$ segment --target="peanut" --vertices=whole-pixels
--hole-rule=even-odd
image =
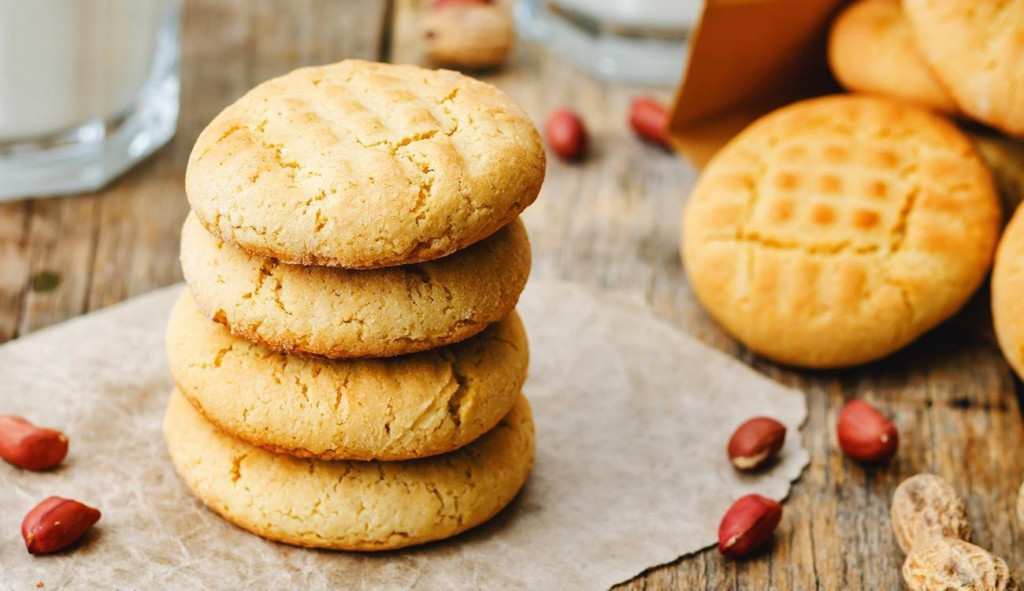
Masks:
[[[918,474],[903,481],[897,488],[894,494],[891,507],[891,521],[898,544],[905,554],[909,554],[915,545],[931,537],[950,537],[969,541],[971,530],[966,514],[965,504],[951,485],[941,477],[931,474]]]
[[[100,519],[101,515],[100,511],[73,500],[56,497],[49,497],[31,510],[23,521],[21,529],[29,554],[46,554],[62,550],[76,541]]]
[[[902,570],[904,580],[911,591],[947,591],[960,590],[983,591],[1017,591],[1019,587],[1012,577],[1004,560],[977,546],[956,538],[932,537],[917,544],[906,558]]]
[[[51,429],[38,427],[21,417],[8,415],[0,417],[0,458],[11,464],[25,469],[37,471],[47,470],[60,464],[66,456],[68,449],[68,439],[62,432]]]
[[[506,60],[514,44],[515,35],[512,17],[506,9],[498,5],[463,3],[452,3],[427,13],[420,22],[427,57],[436,64],[459,69],[480,69],[498,66]]]
[[[894,425],[871,405],[861,400],[855,400],[848,403],[841,411],[837,423],[837,437],[841,448],[848,456],[863,462],[884,462],[894,456],[898,448],[898,433]]]
[[[779,503],[756,494],[752,494],[740,498],[732,505],[723,518],[719,528],[719,553],[726,557],[737,558],[746,556],[766,542],[772,535],[781,520],[782,508]]]
[[[731,463],[739,470],[755,470],[762,467],[776,456],[782,448],[786,433],[786,427],[777,421],[767,417],[757,417],[747,421],[739,426],[730,439],[727,450]]]
[[[668,116],[666,108],[657,100],[651,97],[639,97],[632,102],[629,115],[630,124],[637,134],[648,141],[661,146],[668,146],[667,128],[668,124]]]
[[[588,135],[580,116],[568,109],[558,109],[549,116],[545,129],[545,133],[549,146],[555,154],[564,159],[570,160],[580,158],[586,150],[588,143]]]

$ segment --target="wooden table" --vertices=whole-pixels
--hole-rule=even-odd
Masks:
[[[645,89],[619,87],[595,81],[534,46],[525,44],[512,67],[485,77],[517,98],[539,125],[552,108],[569,104],[584,114],[593,136],[592,154],[584,164],[566,164],[552,158],[542,197],[524,216],[534,241],[535,277],[558,277],[600,286],[641,290],[661,315],[708,343],[738,357],[778,381],[806,390],[810,413],[803,435],[813,461],[785,504],[785,516],[770,550],[747,562],[725,562],[712,549],[651,570],[623,587],[632,589],[897,589],[902,559],[888,524],[889,499],[896,485],[908,475],[928,470],[949,478],[966,498],[976,543],[995,551],[1017,571],[1024,560],[1024,538],[1013,512],[1021,473],[1022,426],[1016,381],[992,339],[986,293],[980,294],[962,314],[906,350],[880,363],[841,372],[798,372],[755,358],[726,335],[700,310],[687,285],[678,253],[679,217],[695,172],[681,159],[635,140],[625,122],[629,100]],[[188,0],[185,7],[182,112],[178,133],[170,145],[103,191],[75,197],[26,201],[0,206],[0,342],[182,279],[177,260],[179,230],[188,208],[182,189],[186,158],[199,131],[220,109],[260,81],[302,65],[331,62],[347,57],[417,62],[415,38],[416,0]],[[888,467],[867,469],[845,459],[836,446],[833,425],[844,400],[865,397],[894,416],[904,438],[899,455]]]

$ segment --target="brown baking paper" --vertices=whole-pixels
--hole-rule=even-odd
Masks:
[[[807,414],[803,393],[779,385],[655,318],[642,303],[557,282],[532,282],[519,305],[531,341],[531,376],[525,388],[537,422],[538,454],[534,472],[520,497],[492,522],[457,538],[415,549],[372,555],[306,550],[268,542],[226,523],[199,503],[173,472],[160,429],[170,385],[162,344],[165,323],[180,287],[169,288],[0,346],[0,410],[65,430],[72,444],[67,462],[55,472],[38,474],[0,465],[0,589],[32,589],[41,581],[47,589],[218,589],[222,588],[385,589],[602,589],[714,543],[719,518],[735,498],[754,491],[781,500],[809,460],[797,430]],[[34,504],[50,495],[69,496],[102,509],[103,518],[78,547],[57,556],[28,556],[18,533],[21,519]],[[741,419],[760,414],[775,416],[790,427],[782,458],[772,470],[752,477],[736,474],[724,452],[730,433]]]

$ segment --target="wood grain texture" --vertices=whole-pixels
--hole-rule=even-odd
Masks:
[[[534,276],[563,278],[609,288],[642,291],[661,316],[707,343],[737,357],[776,380],[807,392],[810,415],[802,434],[813,461],[785,504],[783,521],[771,547],[753,559],[739,563],[723,561],[712,549],[651,570],[622,589],[899,589],[902,558],[888,523],[889,500],[900,479],[925,470],[948,477],[966,501],[976,543],[1001,555],[1018,574],[1024,561],[1024,537],[1012,511],[1024,468],[1017,457],[1024,441],[1016,381],[992,339],[986,292],[976,297],[962,314],[907,349],[881,362],[848,371],[800,372],[753,357],[719,329],[693,300],[678,254],[679,217],[697,173],[681,159],[635,139],[625,120],[630,100],[647,89],[616,86],[595,81],[530,43],[523,43],[509,68],[480,77],[495,83],[523,104],[539,127],[552,109],[568,104],[583,114],[592,136],[591,154],[583,163],[567,164],[551,157],[547,181],[539,201],[525,213],[534,249]],[[258,82],[301,65],[335,61],[344,57],[387,58],[397,62],[419,62],[415,0],[299,0],[190,0],[185,3],[182,119],[173,142],[107,189],[89,195],[0,205],[0,342],[181,279],[177,261],[178,233],[188,208],[182,189],[185,160],[198,131],[223,107]],[[900,453],[890,466],[867,469],[842,457],[834,436],[834,421],[845,400],[866,398],[894,417],[903,437]]]

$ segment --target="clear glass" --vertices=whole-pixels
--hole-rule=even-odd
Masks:
[[[166,143],[175,133],[179,109],[180,14],[182,0],[0,0],[0,201],[97,190]]]
[[[596,76],[610,81],[634,84],[674,86],[681,80],[686,56],[687,38],[699,17],[704,0],[518,0],[516,4],[516,18],[521,33],[547,46],[549,50]]]

